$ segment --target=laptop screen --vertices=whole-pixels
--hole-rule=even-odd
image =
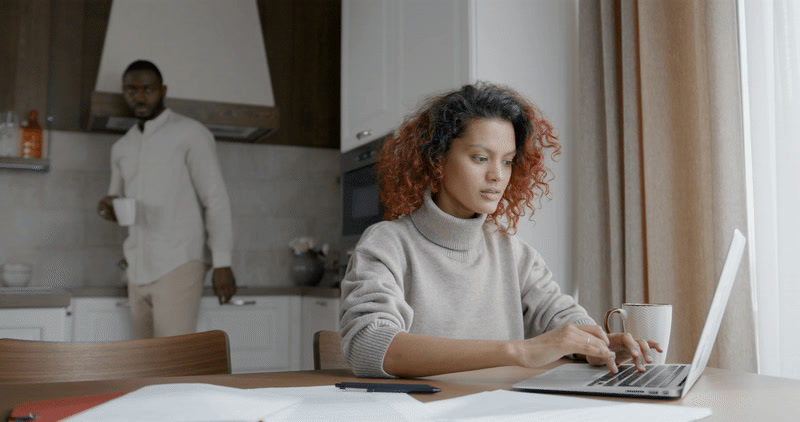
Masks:
[[[726,259],[722,269],[715,294],[701,335],[692,362],[691,369],[684,387],[682,397],[686,394],[702,373],[708,362],[727,304],[743,253],[745,244],[745,237],[739,230],[735,229]]]

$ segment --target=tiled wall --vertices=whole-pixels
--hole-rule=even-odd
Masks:
[[[27,262],[35,268],[30,286],[104,286],[121,284],[121,272],[115,265],[122,257],[121,245],[128,230],[99,218],[96,213],[96,202],[104,196],[108,186],[110,147],[119,136],[76,132],[52,131],[50,147],[51,169],[46,173],[18,170],[0,169],[0,262]],[[313,235],[336,246],[340,230],[339,155],[338,150],[217,142],[217,150],[231,201],[235,243],[233,267],[239,285],[264,286],[289,286],[288,268],[291,255],[287,244],[294,236]]]

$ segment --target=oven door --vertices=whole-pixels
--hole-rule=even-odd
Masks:
[[[380,189],[378,183],[374,164],[371,164],[352,170],[343,174],[342,183],[343,188],[342,195],[342,232],[343,238],[359,237],[369,226],[382,220],[385,209],[380,200]]]
[[[384,137],[342,155],[342,224],[341,255],[340,260],[342,276],[343,275],[353,250],[363,232],[371,225],[381,221],[385,212],[385,208],[380,200],[380,191],[375,164],[381,148],[384,142]]]

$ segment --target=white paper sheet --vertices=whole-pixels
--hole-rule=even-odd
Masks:
[[[645,420],[649,422],[664,421],[674,422],[699,420],[712,414],[710,409],[672,405],[621,402],[579,398],[564,396],[499,390],[444,400],[424,404],[426,416],[435,421],[557,421],[562,422],[591,420],[591,421]]]
[[[277,393],[263,394],[249,390],[197,383],[165,384],[147,386],[87,410],[64,420],[71,422],[122,421],[145,421],[149,420],[182,421],[257,421],[301,401],[300,398],[284,396]]]
[[[121,421],[161,420],[178,421],[333,421],[357,422],[362,421],[509,421],[611,421],[643,419],[649,422],[668,421],[693,421],[711,415],[710,409],[671,405],[617,402],[562,396],[500,390],[486,392],[423,404],[408,394],[352,392],[340,390],[333,386],[243,389],[204,384],[164,384],[144,387],[67,419],[71,422],[106,420]]]
[[[332,422],[341,421],[354,422],[395,421],[399,422],[422,421],[428,421],[425,408],[423,404],[408,394],[392,393],[376,393],[345,391],[332,386],[310,387],[266,388],[253,390],[270,394],[278,394],[290,397],[301,399],[302,401],[268,418],[270,422],[297,421],[319,421]]]

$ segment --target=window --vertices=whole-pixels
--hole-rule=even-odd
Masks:
[[[800,2],[792,0],[738,0],[745,141],[749,154],[748,201],[751,272],[755,282],[758,325],[759,369],[762,374],[796,378],[800,379],[800,308],[795,304],[800,303],[800,181]]]

